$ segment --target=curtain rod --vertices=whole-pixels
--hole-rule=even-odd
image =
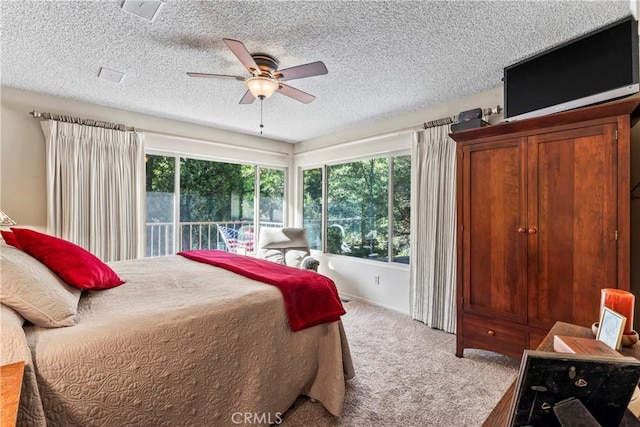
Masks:
[[[445,117],[443,118],[442,118],[430,121],[423,124],[424,128],[424,129],[441,126],[450,124],[454,123],[454,121],[455,117]]]
[[[83,125],[123,131],[131,131],[135,132],[135,127],[128,127],[123,124],[119,124],[108,122],[81,118],[65,115],[60,115],[47,112],[41,112],[34,110],[28,114],[30,114],[35,118],[40,118],[48,120],[54,120],[63,122],[79,124]]]

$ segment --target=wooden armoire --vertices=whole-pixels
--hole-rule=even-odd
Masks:
[[[450,134],[457,144],[457,356],[462,357],[465,348],[486,349],[521,359],[524,349],[535,348],[557,320],[588,326],[598,320],[601,288],[630,289],[630,130],[640,114],[640,96],[626,99],[541,117],[458,132]]]

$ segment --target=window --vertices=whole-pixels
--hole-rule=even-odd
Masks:
[[[392,232],[393,237],[392,241],[393,261],[408,264],[409,262],[410,239],[411,189],[411,156],[401,156],[393,157],[392,162],[392,178],[393,198],[392,209],[393,213]]]
[[[326,166],[326,179],[324,183],[326,190],[326,199],[325,252],[330,253],[385,262],[409,263],[411,163],[409,155],[382,157]],[[311,247],[315,249],[322,249],[321,235],[323,212],[323,191],[322,168],[303,170],[303,224],[307,231]]]
[[[284,170],[259,168],[259,227],[282,227],[284,224],[284,209],[285,203],[284,190],[285,174]],[[250,231],[253,237],[254,231],[252,227]]]
[[[329,166],[327,170],[327,252],[377,260],[385,260],[388,252],[388,159],[384,157]]]
[[[209,249],[225,249],[236,250],[239,243],[237,233],[244,227],[251,227],[254,221],[253,212],[255,177],[255,166],[182,158],[180,164],[180,250]],[[219,225],[226,228],[219,230]]]
[[[175,178],[175,161],[173,157],[146,155],[146,256],[162,256],[176,253],[174,247],[174,212],[175,192],[174,188]]]
[[[182,250],[219,249],[242,253],[255,251],[256,221],[262,226],[283,226],[285,171],[240,164],[167,156],[147,155],[147,195],[146,256],[168,255]],[[175,204],[177,199],[179,208],[176,213]],[[175,194],[176,186],[180,191]],[[259,214],[255,214],[257,205]]]
[[[278,227],[282,226],[283,222],[284,194],[284,186],[285,174],[283,170],[259,168],[260,186],[260,226],[274,226]]]
[[[303,226],[306,230],[309,243],[311,249],[322,250],[322,208],[323,204],[322,187],[322,168],[303,170]]]

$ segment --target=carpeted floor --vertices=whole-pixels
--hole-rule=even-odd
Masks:
[[[423,427],[480,426],[515,377],[519,364],[516,360],[493,353],[476,350],[465,350],[465,358],[455,357],[455,335],[433,329],[400,313],[355,301],[345,303],[346,312],[343,321],[355,366],[356,376],[347,382],[346,399],[342,415],[338,418],[333,417],[319,404],[302,397],[284,414],[282,427],[318,427],[333,426],[356,427]]]

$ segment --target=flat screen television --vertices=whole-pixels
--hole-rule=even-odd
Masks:
[[[638,22],[630,16],[546,51],[504,68],[504,116],[506,121],[518,120],[553,113],[596,103],[632,94],[640,91],[639,79]]]

